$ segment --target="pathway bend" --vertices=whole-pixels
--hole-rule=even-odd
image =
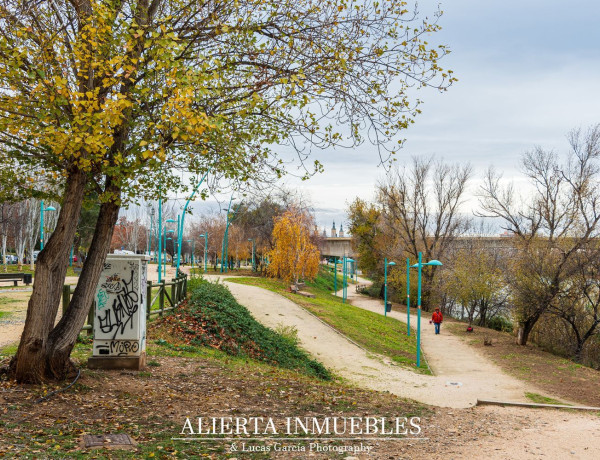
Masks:
[[[463,408],[475,405],[477,399],[501,399],[526,402],[525,392],[545,393],[506,374],[486,358],[462,343],[459,338],[446,334],[435,336],[424,326],[423,331],[423,347],[435,375],[431,376],[418,374],[400,366],[392,364],[367,352],[331,329],[301,307],[283,296],[261,288],[229,282],[223,277],[225,282],[239,303],[248,308],[255,318],[268,327],[275,328],[280,325],[296,327],[301,346],[326,366],[348,381],[359,386],[379,391],[386,391],[435,406]],[[383,303],[349,291],[349,299],[354,305],[379,313],[383,313]],[[398,313],[392,313],[392,317],[403,320]]]

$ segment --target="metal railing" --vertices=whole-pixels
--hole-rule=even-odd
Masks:
[[[183,302],[187,295],[187,274],[180,274],[178,278],[173,278],[169,283],[164,280],[159,283],[154,283],[147,280],[146,293],[146,316],[148,320],[153,314],[161,316],[166,312],[172,311]],[[95,302],[93,302],[88,313],[86,324],[82,327],[81,331],[87,331],[88,336],[93,335],[93,325],[95,306]],[[73,292],[70,285],[63,285],[62,310],[63,316],[69,305]],[[158,287],[158,290],[153,298],[153,289]],[[151,309],[158,301],[158,308]]]

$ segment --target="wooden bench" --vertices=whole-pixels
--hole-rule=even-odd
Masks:
[[[26,278],[24,273],[0,273],[0,282],[13,282],[14,286],[18,286],[18,281],[26,282]],[[30,285],[30,277],[27,277],[27,281],[29,281],[24,284]]]

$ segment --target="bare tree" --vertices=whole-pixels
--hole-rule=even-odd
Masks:
[[[571,332],[570,343],[566,344],[569,352],[578,362],[582,362],[584,348],[589,341],[600,333],[600,264],[596,258],[588,260],[588,253],[579,253],[578,273],[571,277],[565,288],[558,297],[556,302],[552,303],[549,312],[562,320],[567,325]]]
[[[513,234],[518,252],[509,271],[513,302],[516,308],[519,325],[517,343],[525,345],[535,324],[560,298],[569,280],[578,270],[577,256],[581,251],[586,252],[591,260],[599,255],[595,242],[600,235],[600,192],[598,182],[600,147],[600,124],[591,128],[585,133],[575,129],[568,136],[570,151],[565,162],[561,163],[557,155],[538,147],[524,155],[522,164],[523,170],[532,187],[531,193],[517,194],[513,185],[501,185],[502,176],[489,168],[480,192],[481,215],[500,218],[505,229]]]
[[[388,246],[389,256],[400,259],[408,255],[414,262],[418,257],[418,253],[422,251],[424,262],[433,259],[443,260],[453,241],[469,229],[472,220],[459,212],[468,181],[471,176],[471,165],[450,165],[440,161],[434,161],[433,157],[425,158],[413,157],[410,169],[398,168],[391,170],[387,176],[377,187],[378,201],[382,207],[382,230],[386,235],[386,240],[393,243]],[[437,267],[425,267],[423,273],[422,307],[427,311],[431,302],[431,292]]]

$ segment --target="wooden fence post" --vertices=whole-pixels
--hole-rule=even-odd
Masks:
[[[150,317],[150,313],[152,305],[152,281],[147,281],[146,304],[147,311],[146,316],[148,320]]]
[[[171,303],[172,303],[171,307],[174,308],[176,305],[176,296],[175,298],[177,291],[177,284],[176,279],[172,279],[171,290]]]
[[[165,280],[162,280],[159,287],[159,305],[160,309],[159,312],[159,316],[163,315],[164,306],[165,290]]]

